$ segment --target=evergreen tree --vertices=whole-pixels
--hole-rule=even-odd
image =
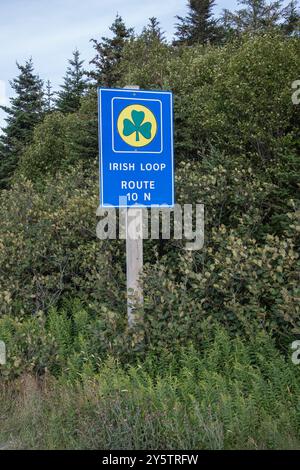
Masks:
[[[224,9],[222,15],[220,19],[223,32],[224,41],[226,42],[231,40],[231,39],[235,37],[237,32],[235,26],[232,21],[232,12],[226,9]]]
[[[223,18],[226,18],[226,24],[238,33],[249,32],[256,33],[278,26],[283,13],[281,9],[282,4],[282,0],[277,0],[269,3],[265,0],[238,0],[238,4],[245,7],[233,12],[224,9]]]
[[[300,14],[297,2],[296,0],[292,0],[282,11],[284,20],[282,27],[284,32],[288,35],[295,35],[299,36],[300,34]]]
[[[218,21],[213,16],[213,9],[215,4],[215,0],[189,0],[188,7],[188,15],[184,18],[179,16],[175,17],[180,21],[176,25],[177,30],[175,35],[178,39],[173,42],[177,44],[183,43],[189,45],[196,44],[215,43],[220,40],[221,30],[218,25]]]
[[[79,109],[82,96],[84,96],[87,86],[86,72],[84,71],[83,66],[84,61],[80,59],[80,52],[76,49],[73,53],[73,58],[69,60],[69,66],[67,70],[61,90],[57,93],[58,97],[56,101],[56,108],[60,111],[64,113],[69,113],[77,111]]]
[[[45,109],[47,113],[50,113],[54,108],[54,97],[55,93],[52,90],[52,86],[50,81],[49,79],[46,83],[45,92]]]
[[[35,125],[42,119],[44,112],[44,102],[43,81],[35,73],[32,58],[23,65],[17,63],[17,67],[20,73],[17,78],[11,81],[10,84],[15,93],[14,97],[10,98],[10,107],[4,106],[0,108],[7,113],[6,122],[6,127],[2,129],[3,133],[0,137],[0,187],[8,187],[10,179],[17,165],[21,153],[26,145],[30,143]]]
[[[146,27],[144,27],[142,31],[141,38],[142,39],[147,43],[151,43],[156,42],[164,43],[166,41],[165,34],[162,30],[160,26],[160,24],[156,17],[151,17]]]
[[[173,48],[167,42],[164,34],[157,19],[152,17],[147,24],[142,30],[141,34],[135,36],[125,47],[123,53],[123,58],[119,68],[121,78],[119,82],[119,86],[125,86],[129,84],[134,84],[144,88],[156,89],[157,88],[164,88],[166,85],[164,70],[166,61],[168,60]]]
[[[88,74],[99,86],[111,87],[116,86],[120,78],[120,74],[118,67],[121,61],[124,48],[125,45],[128,40],[133,37],[133,29],[131,28],[127,29],[126,25],[121,17],[117,15],[115,20],[110,28],[113,34],[113,38],[102,37],[100,43],[95,39],[92,40],[96,54],[90,63],[96,68]]]

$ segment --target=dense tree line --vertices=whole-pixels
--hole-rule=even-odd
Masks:
[[[10,107],[3,106],[1,107],[7,114],[5,131],[0,137],[0,187],[6,186],[16,167],[20,156],[26,145],[30,143],[35,125],[42,120],[45,110],[45,100],[42,80],[35,74],[32,60],[30,59],[24,65],[16,64],[20,75],[11,82],[11,86],[15,93],[14,97],[10,99]]]
[[[46,115],[55,110],[64,113],[73,113],[79,110],[82,98],[88,93],[92,93],[95,86],[117,87],[122,76],[121,67],[124,49],[127,43],[138,42],[146,46],[156,41],[158,47],[167,46],[164,35],[156,18],[152,18],[139,36],[135,35],[133,28],[128,28],[118,14],[110,29],[112,36],[99,39],[91,39],[96,54],[90,63],[91,70],[87,72],[84,68],[78,49],[74,51],[60,89],[57,93],[53,92],[49,79],[45,85],[34,70],[32,58],[23,65],[17,64],[19,75],[11,83],[15,96],[10,99],[10,106],[1,106],[7,114],[6,125],[0,138],[0,187],[8,187],[22,153],[28,144],[32,141],[33,131],[37,123],[43,120]],[[217,18],[214,13],[215,0],[189,0],[187,7],[188,11],[186,17],[177,17],[175,37],[173,44],[175,48],[200,44],[212,44],[221,45],[243,34],[257,34],[272,30],[278,30],[288,36],[299,36],[299,12],[296,1],[292,0],[285,8],[280,0],[268,2],[264,0],[240,0],[239,4],[241,8],[233,12],[226,10]]]

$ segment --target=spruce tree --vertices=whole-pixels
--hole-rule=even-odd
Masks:
[[[160,26],[160,24],[157,18],[155,17],[151,17],[146,27],[143,28],[142,33],[140,37],[147,43],[151,44],[154,42],[164,43],[166,40],[165,35]]]
[[[243,7],[235,12],[231,12],[225,9],[223,18],[226,18],[227,25],[231,25],[229,26],[238,33],[248,32],[253,33],[259,33],[271,28],[277,27],[282,17],[282,0],[278,0],[269,2],[265,0],[238,0],[238,4]]]
[[[283,10],[282,12],[284,20],[283,25],[282,23],[282,28],[285,34],[289,36],[296,35],[296,36],[300,36],[300,14],[297,2],[296,0],[292,0]]]
[[[71,113],[76,111],[79,109],[81,100],[85,93],[88,85],[87,84],[86,73],[83,67],[84,60],[80,60],[80,52],[76,49],[73,53],[73,58],[69,60],[69,65],[65,76],[63,86],[62,84],[61,89],[57,94],[56,107],[58,111],[65,113]]]
[[[157,19],[152,17],[139,35],[135,36],[125,48],[122,62],[119,67],[121,78],[119,82],[119,86],[125,86],[132,83],[141,87],[153,89],[166,87],[166,84],[164,79],[165,61],[169,60],[172,47],[167,42],[164,34]]]
[[[23,65],[17,63],[17,67],[20,73],[17,77],[10,82],[10,84],[15,93],[14,97],[10,98],[10,106],[1,106],[1,109],[5,111],[7,115],[5,119],[6,123],[6,127],[2,128],[3,133],[0,137],[0,188],[7,187],[15,169],[18,163],[18,160],[25,146],[31,142],[34,126],[42,119],[44,112],[44,102],[43,81],[34,73],[32,58]]]
[[[175,34],[177,39],[173,42],[176,44],[182,43],[187,45],[213,43],[219,42],[221,38],[220,37],[221,31],[218,25],[218,20],[213,17],[213,9],[215,4],[215,0],[189,0],[188,5],[188,15],[185,17],[175,16],[179,22],[176,25],[177,30]]]
[[[93,45],[97,55],[89,62],[96,68],[88,74],[95,81],[98,86],[113,87],[117,85],[120,79],[119,65],[121,61],[125,44],[129,39],[133,37],[133,28],[127,28],[122,18],[118,14],[110,29],[113,34],[113,38],[102,37],[100,43],[96,39],[92,39]]]
[[[49,113],[54,110],[54,97],[55,93],[52,90],[52,85],[50,81],[51,80],[47,80],[45,90],[45,110],[48,114]]]

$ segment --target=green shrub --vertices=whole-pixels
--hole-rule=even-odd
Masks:
[[[14,179],[16,182],[22,176],[29,180],[34,182],[36,187],[43,188],[45,180],[55,175],[60,171],[68,171],[68,168],[75,165],[80,162],[90,169],[91,165],[98,157],[98,145],[97,112],[96,97],[95,93],[90,92],[90,94],[82,100],[82,105],[79,112],[65,115],[58,112],[54,112],[46,116],[44,120],[34,129],[33,142],[25,150],[20,160]]]
[[[283,153],[296,154],[299,149],[299,107],[293,105],[291,98],[292,93],[291,84],[297,79],[300,59],[298,38],[287,39],[279,34],[271,32],[263,35],[245,37],[221,47],[207,46],[182,47],[172,52],[163,45],[159,48],[154,45],[146,54],[152,58],[149,65],[140,66],[144,56],[139,53],[142,46],[139,40],[127,45],[122,66],[124,73],[123,84],[134,83],[145,88],[162,88],[174,90],[175,98],[175,135],[176,147],[181,158],[200,159],[204,150],[213,144],[220,150],[241,156],[242,159],[264,169],[281,158]]]
[[[292,200],[276,212],[286,221],[284,232],[272,216],[267,223],[266,213],[272,205],[270,198],[274,190],[274,185],[261,181],[251,167],[245,168],[232,160],[229,167],[222,156],[212,152],[212,162],[182,163],[177,170],[177,199],[180,204],[193,202],[205,204],[205,248],[191,254],[184,250],[185,240],[172,240],[164,242],[146,241],[144,253],[145,265],[145,314],[146,348],[172,348],[191,340],[197,343],[202,336],[202,320],[218,320],[233,333],[242,332],[249,336],[258,328],[273,332],[285,341],[299,329],[298,271],[299,215]],[[96,221],[95,212],[97,205],[95,169],[84,170],[78,165],[67,174],[45,181],[44,190],[36,190],[30,182],[22,180],[8,192],[2,192],[0,200],[0,215],[2,222],[0,228],[0,310],[2,314],[31,315],[41,311],[45,313],[53,306],[60,306],[63,298],[79,298],[97,315],[102,326],[102,348],[118,354],[125,354],[130,341],[139,342],[140,334],[129,340],[127,336],[125,270],[125,242],[118,240],[99,241],[96,237]]]
[[[204,320],[221,322],[232,333],[242,332],[248,337],[253,337],[261,328],[281,338],[280,342],[289,341],[293,334],[300,334],[299,313],[299,284],[298,280],[299,258],[291,239],[282,240],[268,234],[264,244],[257,244],[255,240],[250,238],[244,239],[237,235],[234,230],[228,230],[223,225],[212,230],[206,248],[200,252],[191,253],[183,252],[179,255],[176,267],[174,267],[174,256],[171,251],[155,266],[148,266],[145,275],[145,330],[149,347],[163,349],[167,347],[174,349],[179,345],[185,345],[187,340],[192,340],[195,344],[200,343],[203,336],[202,327]]]
[[[42,180],[54,174],[64,166],[66,165],[69,158],[66,137],[66,130],[67,120],[63,114],[55,112],[45,117],[44,121],[35,128],[33,138],[33,142],[25,151],[20,161],[18,174],[22,174],[26,177],[32,180]]]
[[[91,301],[101,295],[107,288],[107,281],[119,271],[119,265],[107,267],[111,262],[113,256],[118,256],[117,244],[101,243],[96,237],[97,182],[95,169],[84,172],[78,165],[65,175],[60,175],[45,182],[43,190],[36,190],[30,181],[22,179],[9,191],[3,191],[0,195],[0,216],[1,220],[0,233],[0,290],[1,294],[0,312],[16,315],[22,313],[32,314],[57,304],[62,297],[82,295]],[[120,298],[118,293],[114,299]]]

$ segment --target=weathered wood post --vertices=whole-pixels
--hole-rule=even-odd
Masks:
[[[0,341],[0,365],[5,365],[6,363],[6,346],[4,342],[2,341]]]
[[[134,308],[143,308],[143,288],[140,280],[143,270],[143,209],[134,207],[126,209],[126,260],[127,282],[127,307],[128,323],[129,327],[133,327],[135,323]],[[134,89],[138,90],[139,86],[125,86],[126,89]]]
[[[143,289],[140,278],[143,271],[143,209],[139,208],[128,208],[126,215],[126,252],[127,274],[127,305],[128,323],[129,327],[133,327],[135,323],[134,308],[143,308]]]

